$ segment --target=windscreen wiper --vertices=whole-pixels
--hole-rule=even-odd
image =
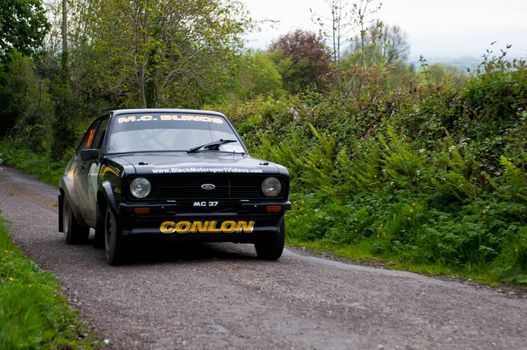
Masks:
[[[191,148],[186,152],[189,153],[194,153],[201,149],[218,150],[221,145],[234,142],[237,142],[237,140],[229,140],[220,139],[216,141],[215,141],[205,144],[195,147]]]

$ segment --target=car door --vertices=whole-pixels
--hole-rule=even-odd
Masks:
[[[82,201],[83,203],[82,194],[83,193],[82,186],[82,169],[81,171],[82,162],[80,154],[83,149],[89,148],[93,140],[99,121],[99,119],[91,124],[85,133],[72,159],[68,165],[67,172],[70,179],[73,185],[71,195],[69,199],[71,204],[74,208],[75,212],[80,214],[82,216],[82,220],[86,221],[82,209]]]
[[[100,159],[103,155],[103,146],[108,124],[108,117],[103,117],[100,121],[91,147],[98,150],[99,154],[99,159],[91,162],[87,176],[87,190],[85,208],[87,219],[94,222],[96,221],[96,207],[98,184],[98,177],[100,166]]]
[[[99,126],[101,123],[101,119],[98,119],[93,122],[86,133],[87,137],[85,136],[86,140],[82,145],[76,156],[77,168],[77,172],[75,178],[75,186],[79,200],[79,207],[85,222],[91,226],[95,225],[95,215],[91,208],[95,208],[95,203],[90,203],[91,199],[89,195],[90,191],[90,185],[89,178],[90,172],[94,171],[98,164],[98,159],[82,160],[81,155],[82,150],[96,148],[96,139],[99,133]]]

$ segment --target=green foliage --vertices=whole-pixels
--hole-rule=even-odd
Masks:
[[[468,77],[466,73],[455,67],[441,64],[432,64],[430,65],[422,66],[419,73],[421,80],[421,84],[432,84],[436,86],[443,84],[449,86],[454,86],[458,88],[462,87],[467,81]]]
[[[525,202],[511,202],[510,186],[525,192],[525,172],[504,170],[508,175],[500,179],[503,183],[497,195],[478,187],[478,179],[470,169],[477,167],[469,156],[467,161],[455,150],[448,151],[450,158],[443,154],[436,155],[411,151],[411,145],[401,140],[389,129],[379,140],[364,147],[362,155],[358,149],[352,160],[336,161],[331,165],[323,165],[315,172],[309,162],[300,174],[293,173],[295,181],[303,184],[292,187],[302,195],[292,197],[294,208],[288,219],[288,231],[295,242],[316,241],[326,242],[330,247],[360,244],[366,240],[371,242],[370,255],[386,260],[401,262],[407,267],[436,265],[445,266],[451,271],[462,274],[475,273],[501,279],[520,281],[527,270],[522,251],[524,232],[527,228],[527,207]],[[317,149],[298,155],[301,159],[316,161],[327,144],[326,140]],[[343,174],[337,175],[340,171],[346,171],[349,177],[345,180]],[[339,169],[339,165],[347,163],[346,167]]]
[[[244,16],[244,7],[238,1],[211,1],[207,0],[146,2],[142,1],[102,0],[87,3],[79,2],[79,25],[86,27],[76,43],[79,47],[72,57],[80,63],[84,63],[83,86],[87,93],[108,98],[112,106],[140,107],[173,106],[200,107],[203,103],[221,101],[228,92],[226,83],[235,71],[236,59],[242,45],[241,35],[251,23]]]
[[[57,82],[53,85],[54,106],[53,135],[53,142],[51,146],[51,155],[52,159],[60,159],[67,149],[69,147],[75,142],[75,131],[74,122],[79,119],[75,117],[80,111],[80,101],[73,96],[73,92],[71,86],[65,81]],[[65,80],[65,76],[61,77]]]
[[[9,140],[2,140],[0,143],[0,157],[3,161],[2,165],[5,165],[17,168],[27,173],[37,175],[39,179],[51,185],[58,187],[60,178],[63,174],[68,161],[72,154],[70,153],[66,153],[63,158],[51,158],[49,153],[36,153],[25,148],[17,145]]]
[[[259,52],[246,52],[240,56],[238,64],[238,71],[233,83],[236,93],[233,98],[242,100],[253,99],[258,96],[278,96],[284,93],[282,86],[282,78],[275,65],[267,53]]]
[[[527,174],[524,170],[513,164],[510,160],[503,156],[499,159],[503,169],[503,176],[501,188],[502,193],[506,194],[507,198],[517,201],[527,203]]]
[[[52,102],[48,90],[47,81],[36,74],[34,65],[30,58],[14,50],[9,57],[9,62],[5,64],[4,70],[0,72],[0,81],[3,85],[0,89],[0,125],[3,129],[1,134],[12,128],[11,133],[19,135],[19,139],[23,141],[23,146],[33,151],[41,152],[48,148],[51,141],[47,131],[51,128],[48,116],[52,114]]]
[[[512,62],[505,60],[505,51],[499,56],[484,55],[485,59],[478,70],[480,74],[469,80],[463,90],[465,118],[461,121],[470,125],[465,129],[471,137],[484,137],[494,133],[496,128],[501,131],[514,126],[517,119],[517,112],[523,110],[527,107],[527,72],[524,60],[513,60]]]
[[[0,349],[85,349],[98,348],[95,336],[88,331],[85,325],[79,323],[78,314],[67,306],[67,301],[57,281],[50,273],[42,271],[37,265],[25,257],[11,241],[3,221],[0,218]]]
[[[376,93],[370,89],[349,97],[309,94],[281,100],[263,99],[225,108],[246,140],[254,154],[286,165],[291,172],[293,209],[287,218],[289,242],[319,249],[327,249],[357,258],[388,261],[399,267],[467,276],[486,281],[504,281],[514,283],[525,283],[527,274],[525,234],[527,230],[527,158],[525,149],[526,113],[517,111],[518,102],[499,100],[500,90],[493,90],[484,84],[507,85],[494,79],[502,79],[519,91],[527,87],[524,76],[508,68],[501,78],[491,69],[492,78],[476,75],[465,85],[452,84],[448,78],[426,82],[411,93]],[[499,119],[503,126],[491,128],[487,104],[497,100],[508,113]],[[466,94],[476,85],[488,92],[487,98],[474,102],[472,94]],[[465,123],[469,115],[479,123]],[[477,108],[467,107],[467,102],[478,104]]]
[[[9,53],[14,49],[29,55],[37,48],[41,45],[47,32],[50,28],[41,0],[3,0],[0,9],[0,62],[4,60]]]

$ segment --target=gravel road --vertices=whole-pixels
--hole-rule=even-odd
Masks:
[[[258,261],[252,246],[229,244],[209,244],[178,246],[171,243],[153,243],[136,250],[137,260],[128,266],[112,267],[106,264],[103,251],[95,249],[90,245],[67,246],[61,233],[57,232],[56,189],[6,167],[0,173],[0,208],[4,217],[9,220],[13,238],[26,253],[42,267],[55,273],[65,289],[73,306],[79,309],[84,319],[110,341],[109,347],[115,349],[428,349],[527,349],[527,299],[490,288],[432,278],[410,273],[377,269],[324,259],[287,249],[279,262]]]

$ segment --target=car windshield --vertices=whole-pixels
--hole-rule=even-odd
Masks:
[[[180,113],[155,113],[151,114],[130,114],[120,115],[114,118],[112,129],[108,144],[107,153],[114,153],[150,151],[186,151],[192,148],[222,139],[227,140],[239,140],[232,128],[223,117],[215,115]],[[221,144],[217,150],[228,152],[244,152],[242,145],[238,141]]]

